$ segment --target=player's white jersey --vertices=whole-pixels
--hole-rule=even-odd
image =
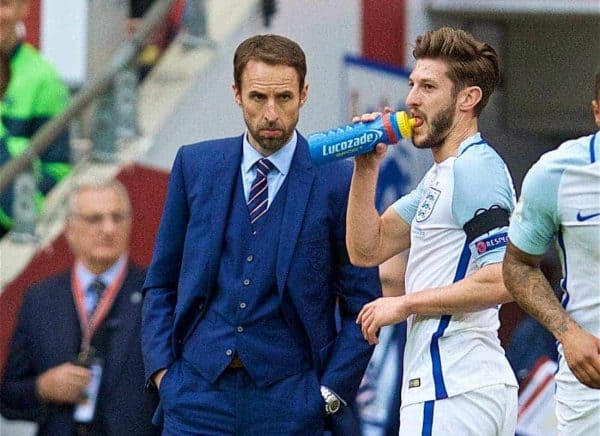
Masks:
[[[482,211],[498,207],[510,212],[514,209],[515,195],[510,175],[501,157],[477,134],[466,139],[459,147],[458,156],[449,158],[431,168],[416,189],[396,202],[392,207],[411,227],[411,245],[406,274],[406,294],[413,293],[430,288],[440,288],[439,292],[444,292],[443,287],[452,284],[486,265],[502,261],[507,241],[507,226],[497,227],[480,234],[469,243],[463,226]],[[479,388],[496,384],[518,385],[499,342],[497,331],[499,326],[498,307],[476,312],[437,316],[411,316],[408,320],[408,331],[405,351],[402,396],[402,405],[446,398]]]
[[[600,131],[595,134],[564,142],[559,148],[543,155],[527,174],[524,180],[521,197],[511,222],[509,236],[511,243],[524,252],[535,255],[543,255],[555,239],[563,267],[563,278],[561,283],[564,293],[562,301],[563,306],[576,322],[593,335],[600,338]],[[562,356],[562,346],[559,345],[559,370],[556,376],[558,400],[565,402],[569,399],[585,400],[594,398],[600,401],[600,391],[588,388],[576,380]]]

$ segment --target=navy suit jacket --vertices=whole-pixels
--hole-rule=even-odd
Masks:
[[[40,404],[35,392],[35,379],[41,373],[62,363],[75,361],[78,354],[81,340],[81,330],[71,288],[70,271],[50,278],[32,287],[25,295],[19,318],[10,349],[0,391],[0,410],[6,418],[36,421],[39,425],[38,435],[73,435],[73,405]],[[141,292],[145,272],[134,266],[130,265],[124,282],[110,311],[95,337],[94,341],[101,337],[111,354],[105,356],[101,388],[97,406],[104,418],[107,434],[128,436],[140,434],[151,435],[160,433],[151,423],[151,417],[158,400],[155,395],[144,393],[144,375],[140,341],[141,297],[132,294]]]
[[[309,338],[310,348],[309,352],[322,384],[329,387],[348,402],[353,402],[360,382],[373,350],[363,338],[355,319],[362,306],[381,295],[377,268],[357,268],[350,264],[345,245],[345,217],[352,166],[348,161],[339,161],[317,169],[311,161],[306,140],[298,134],[298,142],[289,172],[286,177],[287,189],[279,245],[272,250],[276,260],[276,281],[283,315],[290,327]],[[217,290],[217,278],[227,220],[241,163],[243,136],[186,145],[178,151],[170,178],[168,191],[153,257],[144,286],[144,299],[142,340],[147,379],[162,368],[167,368],[180,356],[183,344],[210,306],[211,297]],[[341,317],[341,328],[336,329],[335,310],[337,300]]]

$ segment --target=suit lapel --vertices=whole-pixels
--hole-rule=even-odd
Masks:
[[[278,290],[281,296],[283,292],[296,242],[301,228],[306,207],[308,203],[314,177],[313,166],[308,151],[308,146],[305,139],[300,135],[298,135],[298,142],[289,172],[287,177],[288,189],[284,208],[282,225],[286,227],[285,231],[281,232],[277,255],[276,274]]]
[[[209,256],[207,260],[206,283],[210,285],[216,281],[223,244],[223,240],[232,201],[233,192],[237,178],[237,173],[240,169],[242,154],[242,144],[243,136],[230,139],[222,146],[219,154],[215,160],[214,171],[210,176],[208,185],[212,187],[212,192],[210,198],[210,205],[205,206],[211,208],[211,217],[209,222],[214,223],[209,231],[211,235],[207,252]]]

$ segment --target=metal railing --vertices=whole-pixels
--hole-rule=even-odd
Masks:
[[[124,42],[112,58],[104,72],[98,78],[87,84],[76,94],[69,105],[63,113],[53,118],[41,127],[31,139],[27,150],[20,156],[6,163],[0,170],[0,193],[14,180],[19,173],[28,168],[37,157],[41,155],[52,142],[68,127],[69,123],[73,119],[105,90],[110,86],[119,72],[130,66],[148,38],[152,33],[166,18],[174,0],[157,0],[147,13],[140,27],[132,39]]]
[[[123,42],[112,57],[104,71],[96,78],[86,83],[81,90],[77,92],[64,112],[45,123],[32,137],[25,152],[17,157],[10,160],[0,168],[0,192],[4,192],[14,182],[15,188],[24,187],[21,191],[18,207],[25,216],[25,222],[21,222],[17,233],[26,236],[16,240],[26,241],[31,240],[27,235],[34,237],[35,227],[35,207],[32,193],[35,189],[35,183],[31,169],[33,164],[59,135],[69,128],[70,122],[81,114],[84,109],[96,99],[101,98],[100,105],[108,99],[113,102],[124,99],[117,89],[113,89],[116,82],[124,82],[131,86],[131,68],[138,54],[143,48],[146,41],[152,34],[167,18],[173,4],[175,0],[156,0],[146,14],[139,28],[132,38]],[[113,159],[110,153],[115,151],[115,137],[109,135],[108,141],[113,143],[113,148],[108,150],[106,145],[99,144],[93,155],[94,159],[102,161],[109,161]],[[121,130],[125,136],[132,134],[126,128]]]

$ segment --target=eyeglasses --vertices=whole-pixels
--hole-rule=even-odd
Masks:
[[[124,225],[128,220],[131,214],[125,213],[114,212],[116,213],[104,214],[75,214],[73,215],[82,220],[87,224],[93,226],[97,226],[104,222],[107,218],[117,225]]]

